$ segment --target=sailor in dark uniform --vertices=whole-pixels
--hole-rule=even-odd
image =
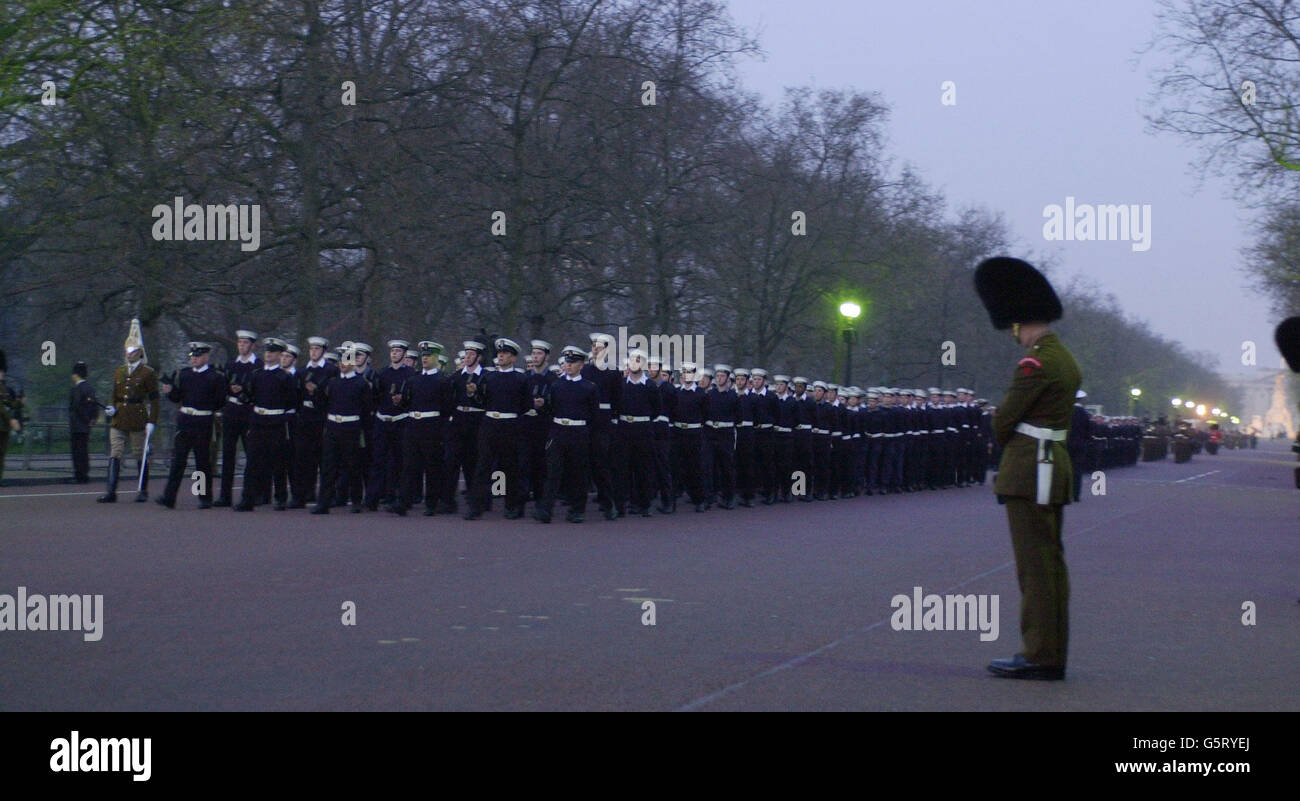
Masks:
[[[452,376],[454,402],[453,415],[449,430],[446,484],[444,488],[443,499],[438,508],[438,513],[453,513],[457,510],[456,493],[460,477],[464,475],[467,493],[471,488],[477,462],[478,434],[482,422],[484,409],[482,388],[485,371],[480,361],[486,348],[485,344],[473,339],[463,342],[464,350],[458,354],[460,366]]]
[[[324,337],[314,336],[308,339],[309,359],[297,373],[302,402],[296,416],[296,428],[293,439],[294,451],[291,476],[291,509],[303,508],[316,500],[316,490],[323,444],[324,410],[315,405],[314,395],[315,388],[325,383],[329,376],[337,373],[337,365],[332,363],[325,357],[329,342]]]
[[[704,392],[699,389],[696,383],[696,364],[689,362],[682,362],[682,385],[674,395],[673,437],[674,457],[673,471],[675,477],[680,477],[680,481],[696,511],[701,512],[706,510],[706,497],[701,471],[703,464],[702,450],[704,446],[703,426],[707,413],[707,403]]]
[[[273,476],[284,469],[281,462],[285,449],[285,415],[298,404],[298,388],[295,379],[282,368],[280,356],[287,348],[287,343],[277,338],[268,338],[265,342],[263,368],[251,374],[246,387],[253,413],[247,434],[249,451],[240,503],[234,507],[236,511],[253,511],[256,501],[270,492]],[[274,508],[278,511],[286,508],[288,489],[282,486],[276,489]]]
[[[787,375],[779,374],[774,376],[776,405],[773,423],[773,483],[777,493],[777,500],[783,503],[790,503],[794,481],[792,474],[796,470],[795,435],[800,417],[800,409],[798,397],[790,388],[791,379]]]
[[[401,338],[388,341],[390,364],[376,373],[374,384],[376,407],[369,482],[366,489],[366,508],[374,512],[381,503],[391,504],[396,501],[402,470],[402,444],[407,416],[398,406],[407,381],[414,373],[405,363],[409,343]]]
[[[229,394],[221,412],[221,435],[222,451],[221,486],[218,500],[214,502],[214,506],[227,507],[232,505],[234,480],[237,464],[239,440],[243,439],[245,457],[247,461],[249,446],[247,432],[252,412],[247,390],[251,376],[263,367],[253,350],[258,336],[252,331],[241,329],[236,332],[237,355],[227,361],[224,372],[228,382]]]
[[[556,377],[549,369],[548,361],[552,347],[546,340],[535,339],[530,342],[531,356],[526,375],[530,405],[521,424],[523,435],[521,465],[521,475],[525,483],[525,499],[540,500],[544,485],[546,457],[546,443],[549,437],[548,400],[550,388]]]
[[[523,370],[514,366],[521,347],[514,341],[505,337],[494,340],[497,353],[496,369],[485,371],[482,380],[483,410],[478,439],[478,449],[465,520],[477,520],[488,505],[497,470],[504,474],[505,488],[505,519],[516,519],[523,516],[525,499],[523,478],[519,475],[521,434],[521,418],[532,405],[527,376]]]
[[[401,494],[398,502],[389,506],[389,511],[403,516],[422,496],[424,504],[424,516],[434,516],[446,486],[443,474],[448,425],[453,410],[453,391],[451,379],[441,371],[438,360],[443,345],[427,339],[418,343],[417,347],[421,360],[421,371],[407,380],[401,408],[407,413],[406,438],[403,444],[403,476]]]
[[[675,510],[675,497],[671,464],[673,404],[676,390],[671,380],[671,365],[651,357],[648,363],[650,380],[660,396],[660,412],[653,421],[654,451],[654,472],[657,491],[659,498],[659,511],[667,515]]]
[[[738,367],[733,374],[737,405],[735,448],[736,482],[739,504],[744,507],[752,507],[755,494],[759,489],[755,469],[755,397],[750,390],[750,371]]]
[[[774,462],[774,427],[777,414],[777,400],[775,394],[766,385],[768,374],[763,368],[754,368],[751,372],[749,395],[754,423],[753,449],[750,468],[754,490],[762,495],[762,504],[769,505],[775,503],[779,490],[776,466]]]
[[[575,346],[567,346],[560,352],[564,375],[552,384],[550,396],[551,435],[547,445],[546,482],[541,501],[537,504],[533,517],[540,523],[550,523],[556,497],[563,493],[569,502],[566,520],[580,524],[584,519],[589,481],[590,433],[593,424],[601,414],[599,391],[594,383],[581,377],[586,354]]]
[[[617,423],[617,411],[622,380],[622,373],[614,362],[616,356],[610,349],[614,342],[610,334],[594,333],[589,336],[592,346],[592,358],[583,368],[583,377],[595,383],[600,393],[600,409],[602,413],[591,432],[592,456],[592,476],[597,490],[596,501],[601,511],[607,519],[614,519],[618,516],[613,490],[617,468],[609,457]]]
[[[714,380],[712,386],[704,393],[706,402],[704,456],[702,469],[704,476],[713,476],[713,481],[706,486],[706,510],[717,499],[721,508],[730,510],[734,508],[736,474],[735,469],[735,431],[738,415],[738,398],[730,383],[731,367],[726,364],[717,364],[714,368]]]
[[[356,369],[358,350],[354,343],[347,342],[348,348],[340,355],[339,374],[328,374],[322,384],[317,384],[312,392],[314,405],[325,413],[320,481],[317,502],[311,514],[328,514],[335,501],[335,495],[340,487],[350,490],[359,484],[359,475],[365,468],[361,453],[360,443],[373,410],[373,390]],[[352,513],[362,512],[361,499],[358,495],[353,498]]]
[[[662,415],[661,397],[658,387],[651,382],[645,371],[648,355],[636,349],[630,351],[627,360],[627,374],[619,391],[620,403],[614,461],[620,466],[618,483],[615,488],[618,513],[624,515],[629,513],[642,516],[650,516],[650,506],[656,486],[655,475],[654,432],[655,420]]]
[[[156,503],[174,510],[188,455],[193,450],[196,470],[201,474],[199,482],[199,509],[211,508],[211,485],[213,477],[210,449],[213,425],[216,413],[221,410],[228,397],[228,384],[224,375],[209,365],[210,344],[202,342],[189,342],[189,365],[177,374],[174,384],[164,381],[160,387],[165,396],[177,405],[177,429],[174,437],[169,474],[163,495]]]

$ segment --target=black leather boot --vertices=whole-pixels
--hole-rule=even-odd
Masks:
[[[110,458],[108,468],[107,487],[106,494],[98,498],[96,502],[103,503],[112,503],[116,502],[116,489],[119,477],[120,469],[120,458]]]

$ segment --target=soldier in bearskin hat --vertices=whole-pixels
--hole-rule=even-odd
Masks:
[[[1004,448],[994,488],[1000,501],[1006,505],[1022,600],[1021,627],[1024,650],[1011,658],[994,660],[988,669],[999,677],[1030,679],[1063,679],[1067,655],[1069,586],[1062,544],[1063,507],[1071,500],[1071,466],[1065,443],[1071,423],[1073,402],[1082,380],[1079,364],[1048,325],[1062,316],[1062,304],[1047,279],[1028,263],[1015,258],[997,257],[983,261],[975,271],[975,288],[996,329],[1010,329],[1017,342],[1028,350],[1015,367],[1012,384],[993,418],[994,437]]]

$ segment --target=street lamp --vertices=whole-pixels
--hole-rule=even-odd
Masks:
[[[1216,417],[1221,416],[1221,410],[1218,406],[1211,409],[1211,415]]]
[[[1176,397],[1171,399],[1171,404],[1176,407],[1183,405],[1182,404],[1182,400]]]
[[[1141,394],[1141,389],[1134,387],[1130,389],[1131,400],[1130,398],[1130,417],[1135,416],[1136,407],[1137,401]]]
[[[1200,404],[1196,406],[1195,410],[1198,416],[1204,416],[1206,412],[1206,408],[1204,404]]]
[[[845,328],[843,332],[843,336],[846,347],[846,357],[843,383],[846,387],[851,384],[851,348],[854,336],[854,322],[861,313],[861,307],[853,301],[843,301],[839,307],[839,312],[845,320]]]
[[[1189,409],[1193,409],[1196,404],[1191,400],[1187,400],[1184,404],[1185,408]]]

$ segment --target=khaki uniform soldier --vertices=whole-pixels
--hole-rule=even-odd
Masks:
[[[1068,579],[1062,544],[1063,506],[1071,501],[1071,464],[1064,444],[1071,424],[1073,401],[1083,378],[1076,360],[1047,325],[1062,316],[1061,302],[1045,277],[1030,265],[1017,259],[999,257],[983,261],[976,270],[975,287],[997,330],[1011,328],[1014,338],[1029,351],[1017,364],[1013,382],[992,420],[994,437],[1004,448],[994,489],[1007,511],[1021,594],[1021,628],[1024,650],[1010,659],[993,660],[988,669],[1000,677],[1032,679],[1064,679],[1068,637]]]
[[[9,387],[5,380],[5,375],[7,368],[7,361],[4,351],[0,350],[0,480],[3,479],[5,454],[8,448],[10,433],[17,433],[21,431],[22,413],[22,399],[20,394]]]
[[[111,420],[110,437],[110,456],[106,495],[99,497],[98,502],[109,503],[116,502],[116,487],[119,479],[121,464],[128,447],[139,463],[139,474],[137,502],[147,502],[149,476],[146,449],[158,420],[160,401],[158,377],[156,371],[147,364],[138,320],[133,320],[130,333],[125,344],[126,364],[115,370],[110,404],[104,411]]]

